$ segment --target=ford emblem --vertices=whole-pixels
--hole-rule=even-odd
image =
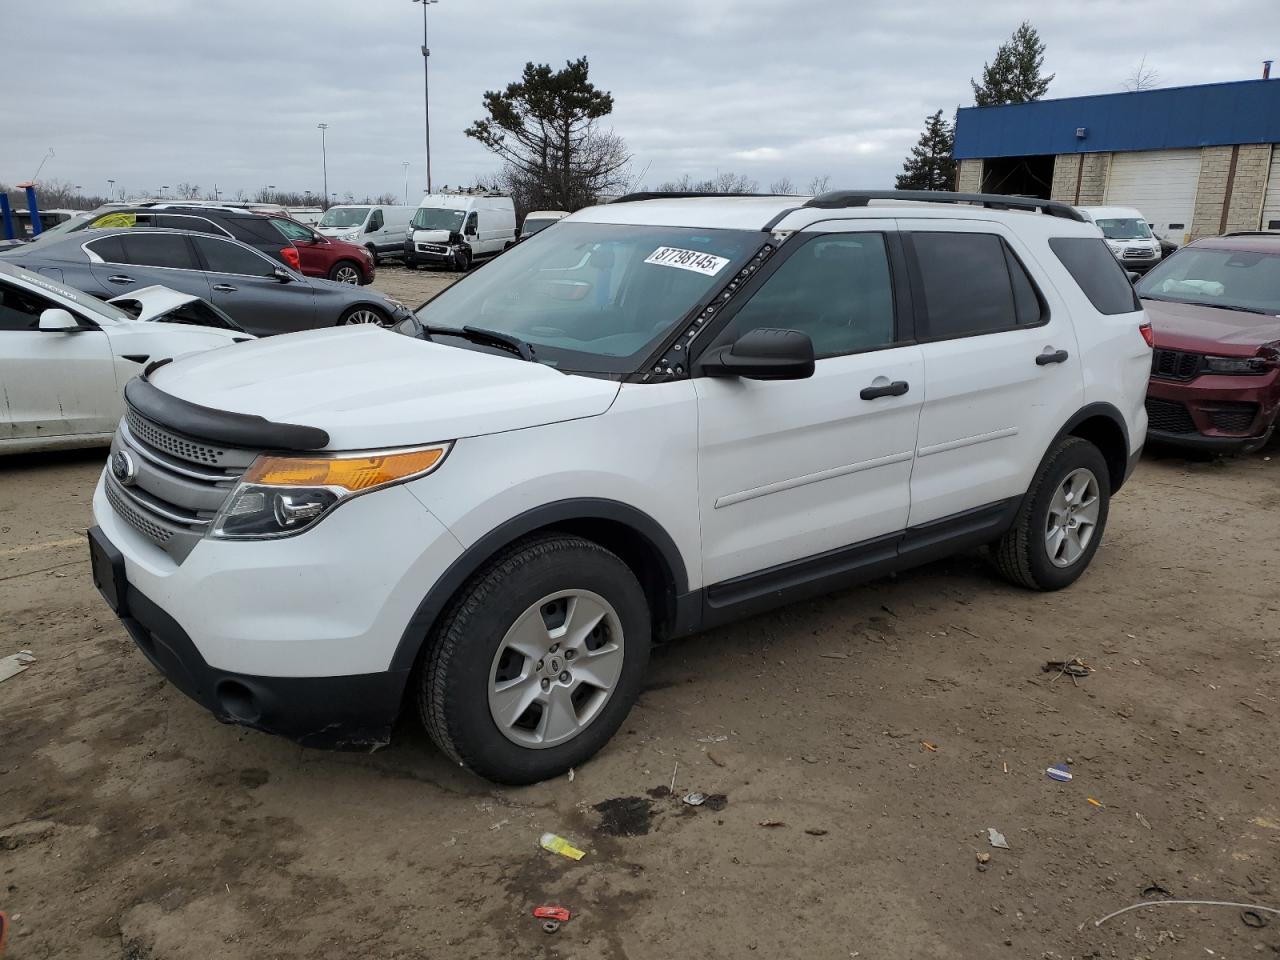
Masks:
[[[137,464],[128,452],[121,450],[112,455],[109,466],[113,477],[123,486],[131,486],[137,481]]]

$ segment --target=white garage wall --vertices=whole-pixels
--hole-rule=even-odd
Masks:
[[[1199,177],[1202,150],[1195,149],[1150,151],[1113,154],[1107,186],[1105,204],[1133,207],[1140,210],[1157,235],[1179,244],[1186,242],[1191,229]]]

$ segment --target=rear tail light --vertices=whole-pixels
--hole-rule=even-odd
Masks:
[[[293,246],[281,249],[281,256],[286,264],[296,271],[301,271],[299,252]]]
[[[1143,322],[1139,327],[1139,331],[1148,347],[1154,348],[1155,344],[1154,332],[1150,322]]]

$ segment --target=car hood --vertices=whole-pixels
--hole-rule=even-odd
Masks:
[[[450,231],[441,229],[437,230],[413,229],[413,238],[416,242],[433,243],[437,243],[441,244],[448,243],[452,235]]]
[[[336,237],[348,233],[355,233],[361,230],[362,226],[358,224],[347,227],[325,226],[318,226],[314,229],[323,235],[331,237]]]
[[[1280,341],[1280,317],[1224,309],[1200,304],[1144,299],[1142,304],[1154,330],[1157,347],[1223,355],[1252,356],[1261,345]]]
[[[164,392],[202,406],[263,417],[273,421],[318,427],[329,433],[331,449],[363,449],[428,443],[513,430],[604,414],[618,394],[619,382],[561,373],[542,364],[423,341],[375,327],[358,326],[303,332],[239,345],[233,350],[187,358],[155,370],[150,381]]]
[[[151,285],[112,298],[107,302],[120,306],[125,303],[136,301],[141,309],[135,320],[153,322],[176,309],[202,298],[158,285]]]

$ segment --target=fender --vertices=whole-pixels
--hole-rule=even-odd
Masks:
[[[407,670],[412,668],[431,629],[456,591],[491,558],[505,547],[533,531],[567,521],[608,520],[623,524],[648,540],[661,555],[670,573],[676,598],[685,597],[688,591],[688,579],[685,564],[672,538],[660,524],[646,513],[621,502],[594,498],[575,498],[541,505],[507,520],[468,547],[430,588],[418,607],[402,635],[390,665],[389,670]]]
[[[1042,456],[1041,464],[1065,437],[1071,434],[1075,428],[1088,419],[1101,416],[1111,421],[1120,431],[1124,441],[1124,453],[1125,463],[1119,475],[1120,479],[1112,483],[1111,494],[1116,493],[1132,473],[1141,452],[1141,445],[1136,453],[1131,453],[1131,443],[1127,423],[1121,413],[1112,403],[1098,401],[1086,405],[1071,416],[1055,435]],[[1114,467],[1109,461],[1108,466]]]

